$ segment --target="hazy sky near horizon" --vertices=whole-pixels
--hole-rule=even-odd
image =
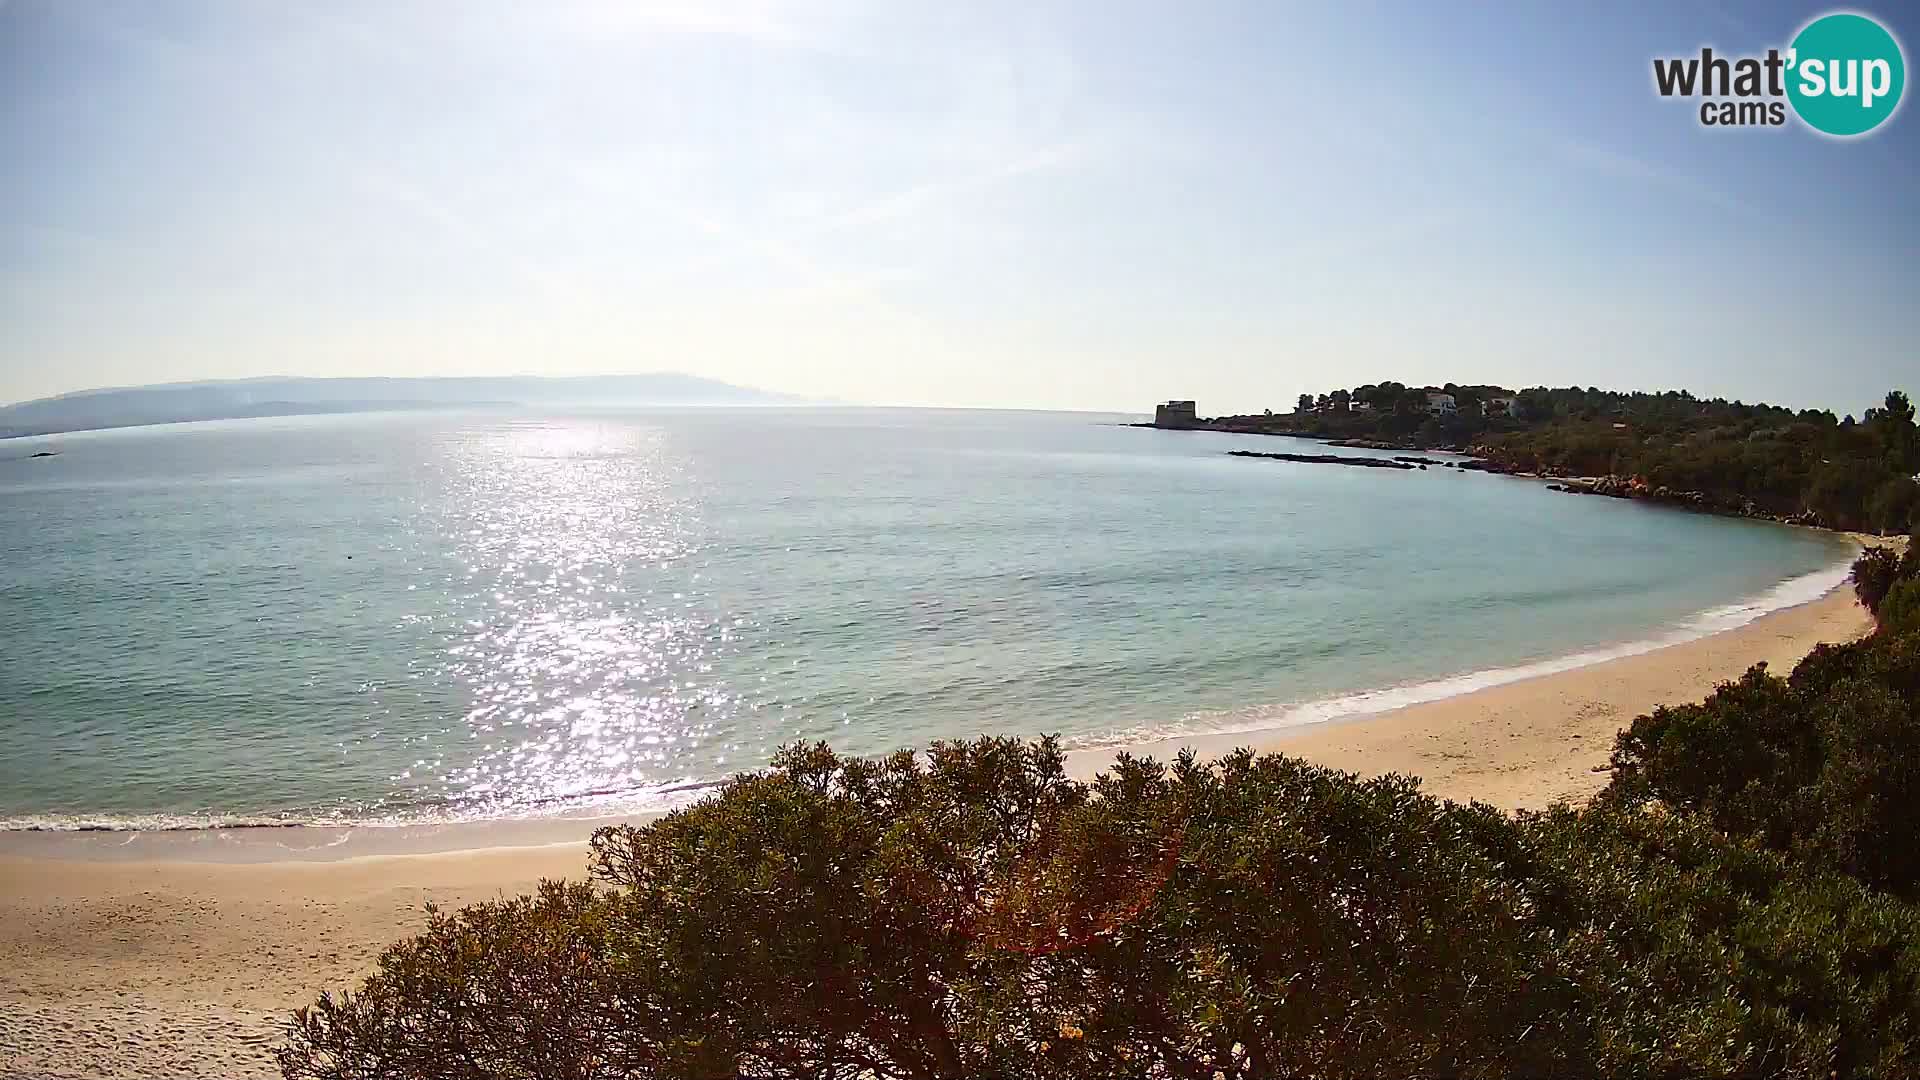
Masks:
[[[263,375],[567,374],[675,370],[781,391],[879,403],[1143,410],[1166,396],[1198,397],[1203,412],[1288,407],[1297,393],[1382,379],[1661,388],[1858,412],[1895,384],[1920,392],[1920,118],[1910,102],[1876,135],[1843,143],[1788,129],[1705,130],[1692,104],[1654,95],[1650,58],[1783,46],[1822,4],[1445,5],[1422,3],[732,3],[723,0],[545,3],[0,0],[0,402],[94,386]],[[1866,5],[1902,37],[1912,66],[1920,10]]]

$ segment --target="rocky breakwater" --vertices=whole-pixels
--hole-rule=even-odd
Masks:
[[[1418,448],[1411,443],[1393,442],[1360,438],[1338,438],[1327,440],[1328,445],[1346,448],[1353,448],[1379,450],[1410,450]]]
[[[1413,470],[1422,467],[1393,459],[1352,456],[1294,454],[1282,453],[1267,453],[1239,450],[1227,452],[1228,456],[1267,459],[1303,463],[1314,463],[1403,470]]]
[[[1565,475],[1564,471],[1556,473],[1550,472],[1536,472],[1501,455],[1495,448],[1477,445],[1468,448],[1464,451],[1469,457],[1457,463],[1454,467],[1464,470],[1503,475],[1530,476]]]

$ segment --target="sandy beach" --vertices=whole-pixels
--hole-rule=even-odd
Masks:
[[[1844,586],[1813,602],[1770,614],[1731,631],[1645,653],[1354,720],[1261,737],[1241,735],[1194,743],[1203,756],[1241,745],[1303,757],[1326,766],[1368,775],[1395,773],[1420,777],[1424,791],[1457,801],[1478,800],[1505,809],[1541,809],[1558,802],[1582,802],[1607,785],[1606,765],[1617,730],[1659,705],[1700,699],[1719,683],[1737,678],[1757,661],[1783,675],[1817,643],[1849,641],[1871,630],[1871,617]],[[1178,751],[1175,745],[1135,748],[1159,756]]]
[[[591,822],[428,831],[376,844],[347,830],[251,830],[255,835],[137,837],[126,834],[9,834],[0,843],[0,1077],[261,1077],[278,1075],[269,1057],[282,1016],[326,988],[343,988],[368,971],[383,946],[420,926],[426,904],[453,905],[526,890],[543,877],[580,876]],[[1521,809],[1586,798],[1606,784],[1604,768],[1617,729],[1657,704],[1694,700],[1761,660],[1783,672],[1817,643],[1849,640],[1869,630],[1871,620],[1844,585],[1815,601],[1769,614],[1737,629],[1645,653],[1357,719],[1283,732],[1228,735],[1132,747],[1133,752],[1166,756],[1189,744],[1204,756],[1247,744],[1366,774],[1412,773],[1435,795]],[[1112,754],[1076,756],[1075,771],[1091,771]],[[392,853],[406,846],[460,849]]]

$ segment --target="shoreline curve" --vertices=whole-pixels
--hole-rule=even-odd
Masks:
[[[11,961],[0,977],[0,1075],[60,1058],[72,1069],[111,1072],[137,1061],[149,1072],[202,1076],[216,1059],[226,1076],[268,1079],[276,1073],[261,1048],[274,1042],[289,1011],[367,975],[386,946],[422,928],[427,904],[454,907],[532,890],[541,879],[585,876],[587,819],[557,819],[414,828],[213,830],[165,833],[9,833],[0,835],[0,947]],[[1189,744],[1206,757],[1247,745],[1362,774],[1418,774],[1431,794],[1514,810],[1585,798],[1604,785],[1614,732],[1652,706],[1696,700],[1758,661],[1784,671],[1821,641],[1845,641],[1870,630],[1871,618],[1843,587],[1757,617],[1736,628],[1670,646],[1365,716],[1262,733],[1220,735],[1122,748],[1164,757]],[[1070,768],[1085,775],[1112,761],[1119,748],[1070,756]]]
[[[1870,629],[1870,618],[1844,591],[1851,560],[1869,543],[1888,543],[1890,539],[1842,532],[1848,554],[1837,563],[1786,580],[1762,593],[1695,613],[1663,632],[1541,659],[1301,702],[1249,707],[1066,743],[1069,772],[1086,780],[1122,753],[1168,759],[1188,747],[1205,759],[1244,747],[1290,753],[1361,774],[1401,771],[1433,781],[1453,774],[1452,768],[1404,768],[1423,762],[1390,755],[1394,769],[1337,749],[1340,731],[1428,709],[1449,716],[1456,703],[1476,702],[1495,691],[1545,680],[1578,680],[1581,673],[1739,633],[1759,622],[1841,597],[1857,612],[1860,625],[1830,626],[1820,632],[1851,637]],[[196,819],[167,815],[19,818],[0,826],[0,856],[126,860],[151,858],[217,862],[328,861],[362,857],[581,843],[597,825],[647,820],[693,802],[725,781],[715,780],[580,804],[546,814],[354,821],[285,819],[243,815]],[[1668,677],[1656,681],[1672,692],[1621,719],[1619,727],[1655,705],[1698,700],[1724,679],[1736,677],[1750,666],[1687,687]],[[1448,782],[1432,793],[1451,798],[1478,798],[1511,808],[1522,805],[1495,788],[1484,795]],[[1775,670],[1790,667],[1816,640],[1788,659],[1764,656]],[[1618,703],[1589,702],[1586,709],[1617,715]],[[1587,785],[1570,784],[1565,798],[1585,797]]]

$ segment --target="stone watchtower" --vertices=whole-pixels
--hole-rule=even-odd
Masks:
[[[1154,426],[1165,428],[1187,428],[1195,426],[1197,422],[1196,403],[1192,400],[1170,400],[1162,404],[1156,406]]]

